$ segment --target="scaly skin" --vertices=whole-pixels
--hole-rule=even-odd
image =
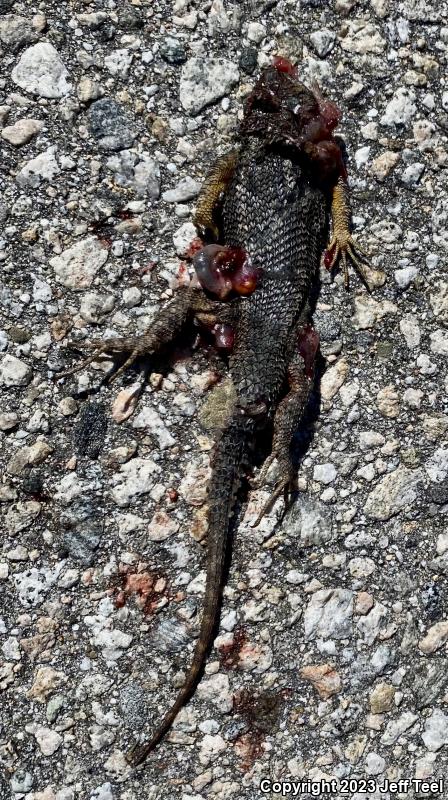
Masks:
[[[104,352],[131,353],[119,373],[139,356],[162,349],[194,316],[211,326],[215,322],[229,326],[233,347],[228,363],[236,399],[227,423],[215,446],[208,496],[209,520],[205,598],[200,633],[183,687],[149,742],[135,747],[126,757],[134,767],[142,762],[168,730],[197,685],[218,619],[229,527],[247,446],[256,429],[274,418],[273,456],[278,458],[280,479],[272,498],[291,485],[293,477],[289,448],[291,438],[299,423],[312,389],[316,334],[310,333],[308,299],[328,236],[328,220],[334,186],[337,192],[334,205],[338,212],[338,229],[334,231],[338,254],[353,256],[346,247],[354,241],[348,238],[347,225],[341,225],[347,205],[338,180],[345,176],[341,152],[331,134],[339,116],[335,107],[297,82],[294,72],[271,68],[264,71],[247,101],[240,133],[241,149],[220,160],[210,174],[198,203],[196,221],[200,234],[227,247],[243,249],[262,276],[250,296],[237,296],[227,302],[218,302],[210,293],[214,271],[213,255],[202,258],[202,268],[210,269],[208,296],[198,288],[181,289],[157,316],[148,331],[141,337],[92,342],[93,353],[85,364]],[[220,204],[222,226],[220,231],[214,213]]]

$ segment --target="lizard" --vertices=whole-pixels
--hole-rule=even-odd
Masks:
[[[105,354],[128,356],[112,377],[116,378],[141,357],[161,352],[193,319],[215,331],[217,344],[224,342],[234,395],[233,407],[216,441],[212,457],[212,472],[208,487],[208,526],[205,593],[199,634],[184,683],[149,742],[135,745],[126,758],[133,767],[142,763],[167,732],[198,684],[218,621],[223,585],[223,574],[230,524],[249,445],[255,433],[270,419],[273,424],[272,450],[259,475],[261,482],[275,457],[278,462],[279,479],[268,503],[276,499],[283,490],[287,496],[295,482],[289,446],[305,410],[313,384],[318,337],[311,325],[309,297],[329,236],[329,216],[332,220],[332,236],[323,260],[329,270],[341,259],[348,286],[347,260],[351,261],[368,287],[367,257],[351,235],[347,177],[341,142],[333,136],[341,114],[335,104],[323,99],[317,87],[310,89],[299,81],[296,68],[285,59],[277,56],[272,65],[264,69],[246,100],[239,132],[239,147],[216,161],[198,198],[194,220],[203,245],[193,260],[198,279],[177,290],[141,336],[94,340],[86,345],[92,352],[81,364],[63,374],[68,375]]]

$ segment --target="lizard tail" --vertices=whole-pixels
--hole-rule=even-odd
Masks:
[[[234,509],[235,497],[240,482],[241,464],[249,434],[253,426],[253,419],[237,412],[231,418],[217,442],[212,463],[212,473],[208,493],[209,517],[206,581],[203,612],[199,636],[194,650],[193,659],[184,683],[171,707],[164,717],[150,740],[142,745],[137,744],[126,756],[128,763],[135,767],[142,763],[168,731],[179,712],[195,690],[200,677],[207,653],[211,645],[221,600],[224,568],[227,546],[229,523]]]

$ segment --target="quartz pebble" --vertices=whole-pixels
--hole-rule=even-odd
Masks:
[[[13,81],[21,88],[40,97],[49,98],[61,98],[71,90],[71,85],[68,80],[69,76],[68,71],[60,58],[56,49],[49,42],[38,42],[23,53],[18,63],[14,68],[11,76]]]
[[[17,147],[21,146],[29,142],[43,127],[44,123],[39,120],[28,118],[20,119],[13,125],[4,127],[1,132],[1,135],[4,140]]]

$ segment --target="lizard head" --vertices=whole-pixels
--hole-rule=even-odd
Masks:
[[[240,135],[257,137],[269,146],[288,146],[294,150],[299,158],[314,171],[320,172],[323,180],[329,176],[336,177],[343,172],[340,149],[333,137],[333,132],[339,122],[341,114],[336,104],[324,98],[316,83],[311,90],[298,80],[297,69],[286,58],[276,57],[272,66],[263,70],[254,88],[246,100],[243,119],[240,129]]]
[[[244,111],[244,117],[240,131],[242,135],[257,136],[272,144],[296,144],[300,138],[301,130],[305,123],[319,115],[319,104],[314,94],[308,88],[298,81],[293,67],[287,72],[288,61],[282,59],[279,66],[272,66],[263,70],[254,88],[246,100]]]

